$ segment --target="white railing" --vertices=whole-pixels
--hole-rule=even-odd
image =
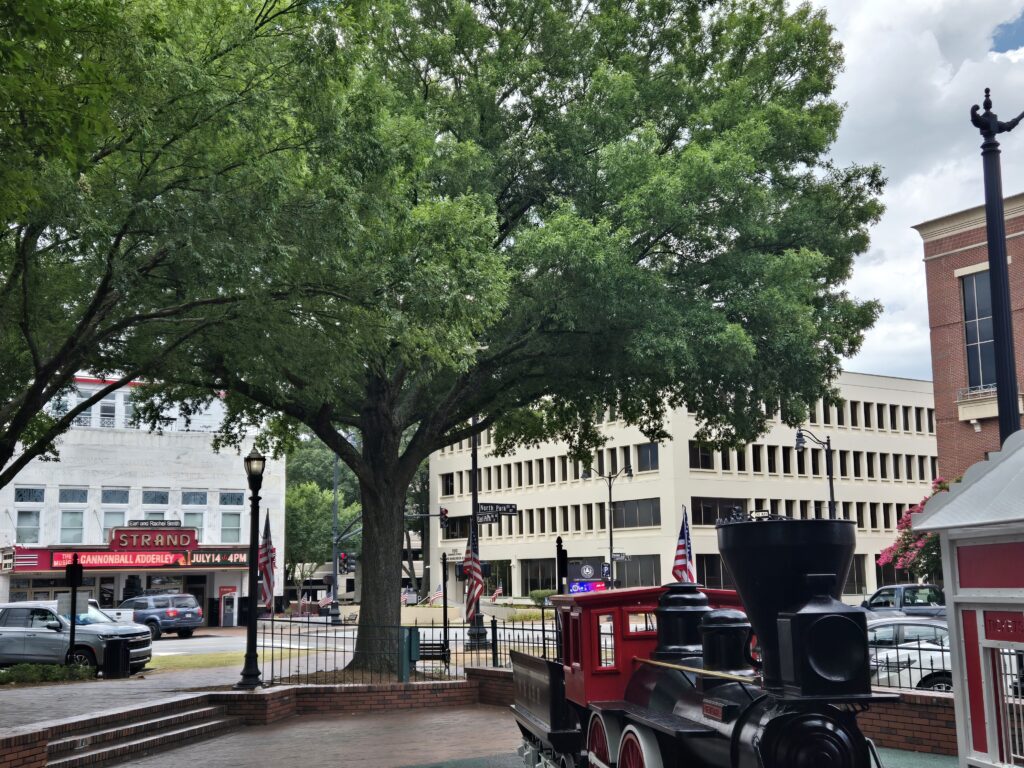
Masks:
[[[986,384],[977,386],[958,389],[956,400],[959,402],[986,398],[995,396],[996,392],[996,384]]]

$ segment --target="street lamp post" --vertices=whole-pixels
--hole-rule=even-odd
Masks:
[[[258,579],[259,495],[266,463],[266,458],[254,447],[244,460],[244,464],[251,493],[249,549],[248,556],[248,602],[246,650],[241,678],[235,687],[239,689],[255,689],[261,685],[261,673],[258,666],[257,645]]]
[[[982,146],[989,273],[992,309],[993,340],[1000,439],[1000,445],[1014,432],[1020,429],[1018,395],[1008,274],[1003,197],[1001,178],[999,142],[995,138],[997,134],[1011,131],[1024,117],[1024,113],[1007,122],[999,121],[996,114],[991,111],[990,89],[985,88],[984,112],[980,114],[978,105],[973,105],[970,111],[972,124],[978,128],[983,138]]]
[[[630,479],[633,475],[632,467],[627,464],[614,473],[600,474],[595,474],[588,472],[584,475],[585,478],[596,477],[605,481],[608,489],[607,521],[609,538],[609,589],[615,589],[615,576],[613,534],[613,499],[612,488],[615,481],[621,474]]]
[[[797,428],[795,447],[797,451],[803,451],[805,447],[806,438],[825,449],[825,463],[829,486],[829,519],[836,520],[836,508],[834,488],[833,455],[830,436],[826,436],[824,442],[809,431],[803,428]]]

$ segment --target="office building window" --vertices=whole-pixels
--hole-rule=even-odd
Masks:
[[[645,443],[637,446],[637,469],[641,472],[658,470],[659,464],[658,443]]]
[[[867,589],[865,577],[866,563],[866,555],[860,554],[854,556],[846,582],[842,593],[847,595],[866,594]]]
[[[698,582],[709,588],[722,589],[735,589],[735,584],[727,568],[724,564],[720,555],[714,554],[705,555],[697,554],[696,559],[696,576]]]
[[[714,525],[718,519],[728,517],[738,512],[742,513],[746,511],[746,499],[731,498],[691,497],[691,521],[693,525]]]
[[[441,475],[441,496],[450,496],[454,495],[454,473],[449,472]]]
[[[738,472],[746,472],[746,446],[742,446],[736,450],[736,468]]]
[[[555,589],[555,561],[553,557],[548,559],[531,559],[521,560],[519,564],[520,568],[523,595],[527,595],[534,590],[548,590]]]
[[[660,526],[661,522],[660,513],[660,498],[643,499],[615,502],[613,520],[615,529]]]
[[[661,584],[660,555],[632,555],[628,561],[619,561],[615,563],[615,577],[623,587],[655,586]]]
[[[714,469],[713,460],[713,455],[709,448],[704,444],[690,439],[689,444],[689,465],[691,469],[710,470]]]
[[[969,387],[978,387],[995,385],[995,358],[990,285],[988,270],[964,276],[961,281],[963,298],[968,382]]]

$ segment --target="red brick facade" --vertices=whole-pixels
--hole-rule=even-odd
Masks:
[[[998,422],[995,417],[977,419],[980,432],[969,420],[961,419],[957,399],[958,391],[968,387],[963,303],[960,278],[955,271],[988,262],[984,208],[976,208],[916,226],[923,238],[933,375],[939,472],[948,479],[959,478],[968,467],[999,448]],[[1024,194],[1006,199],[1006,230],[1017,374],[1019,383],[1024,382],[1024,236]]]

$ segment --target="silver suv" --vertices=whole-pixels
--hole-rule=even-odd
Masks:
[[[0,665],[24,663],[64,663],[70,639],[70,621],[57,613],[56,606],[51,602],[20,602],[0,604]],[[134,624],[118,624],[96,607],[90,605],[87,612],[77,614],[75,645],[72,655],[73,661],[96,668],[103,664],[106,640],[123,637],[129,641],[130,670],[133,674],[145,667],[151,658],[151,637],[147,629]]]

